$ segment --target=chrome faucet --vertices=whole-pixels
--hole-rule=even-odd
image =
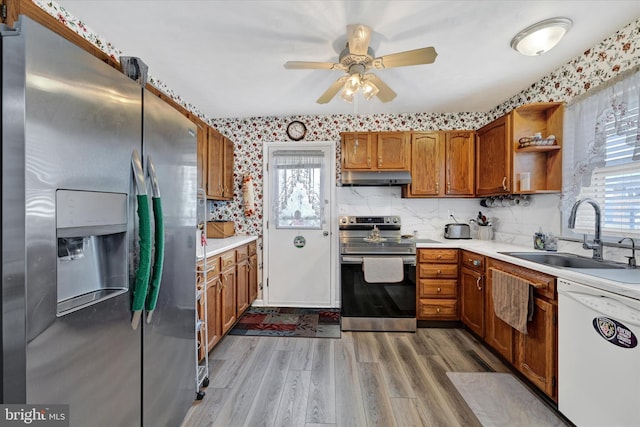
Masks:
[[[628,267],[631,268],[636,268],[635,247],[635,242],[633,238],[627,237],[625,237],[618,241],[620,245],[624,240],[628,240],[627,239],[631,241],[631,244],[632,256],[627,256],[628,260]]]
[[[586,202],[590,204],[595,209],[595,233],[593,241],[591,243],[587,242],[587,235],[584,233],[583,240],[583,249],[593,249],[593,259],[599,260],[603,260],[603,244],[600,238],[601,228],[601,211],[600,207],[596,201],[589,198],[577,200],[572,208],[568,223],[569,229],[574,229],[575,227],[576,216],[577,210],[581,203]]]

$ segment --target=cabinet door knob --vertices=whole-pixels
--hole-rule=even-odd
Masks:
[[[439,275],[441,274],[441,270],[439,268],[437,271],[438,276]]]
[[[507,177],[505,176],[503,177],[502,186],[504,191],[508,191],[508,187],[506,185]]]
[[[438,259],[442,259],[442,255],[437,255],[436,259],[437,258]]]
[[[441,292],[441,288],[439,286],[437,289],[438,294],[439,293]]]
[[[437,313],[440,313],[441,310],[440,307],[437,307],[436,310]]]
[[[478,276],[476,283],[476,284],[478,291],[482,291],[482,287],[480,285],[481,279],[482,281],[482,276]]]

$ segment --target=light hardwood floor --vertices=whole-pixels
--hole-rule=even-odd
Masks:
[[[415,333],[343,332],[340,339],[228,336],[210,353],[210,384],[202,401],[194,403],[181,427],[287,426],[298,427],[341,426],[355,427],[454,426],[480,426],[479,422],[446,375],[446,371],[459,372],[509,371],[501,362],[464,330],[459,329],[421,328]]]

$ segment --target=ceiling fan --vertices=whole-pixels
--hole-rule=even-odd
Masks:
[[[376,95],[382,102],[388,102],[394,99],[397,95],[392,89],[373,73],[367,72],[371,69],[382,69],[434,63],[437,53],[433,47],[428,47],[376,57],[372,49],[369,45],[371,37],[371,28],[362,24],[352,24],[347,26],[347,44],[340,54],[338,63],[326,62],[288,61],[283,65],[287,69],[323,69],[344,71],[348,73],[337,80],[320,96],[316,102],[322,104],[327,103],[342,89],[341,97],[346,101],[350,102],[360,89],[367,100]]]

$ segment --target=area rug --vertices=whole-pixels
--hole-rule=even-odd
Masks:
[[[299,337],[330,338],[340,338],[341,334],[340,323],[340,309],[281,308],[267,307],[250,307],[231,330],[229,334],[236,335]]]
[[[510,373],[486,373],[482,372],[464,373],[446,372],[449,378],[484,427],[531,427],[566,426],[567,424],[530,391],[516,378]]]

